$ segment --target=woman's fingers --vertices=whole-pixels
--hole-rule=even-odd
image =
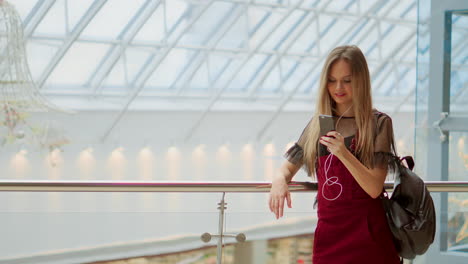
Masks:
[[[326,134],[329,136],[331,136],[335,138],[341,138],[342,136],[339,132],[335,131],[331,131]]]
[[[328,147],[337,146],[338,146],[345,142],[344,141],[343,137],[340,135],[336,137],[330,137],[324,136],[320,137],[320,143]]]
[[[290,194],[288,191],[285,195],[282,195],[275,198],[272,198],[272,211],[275,215],[277,219],[281,217],[283,217],[284,213],[285,199],[286,201],[286,203],[289,208],[292,208],[292,206]]]
[[[282,217],[282,207],[283,203],[280,201],[284,200],[284,197],[282,198],[279,196],[270,195],[269,202],[270,211],[274,213],[276,218],[278,219],[281,215]]]
[[[271,212],[275,213],[274,212],[274,199],[275,199],[273,195],[270,195],[270,201],[269,203]]]
[[[326,146],[328,146],[329,142],[321,138],[320,139],[320,143]]]
[[[320,141],[321,144],[325,146],[329,149],[329,148],[331,145],[331,143],[321,138]]]
[[[273,212],[272,201],[272,197],[270,193],[268,204],[271,212]]]
[[[286,203],[290,209],[291,207],[291,200],[290,193],[287,189],[279,188],[272,188],[268,199],[268,204],[271,212],[275,214],[276,219],[278,219],[284,215],[284,207]]]
[[[275,201],[274,206],[276,220],[277,219],[279,218],[279,199],[281,198],[276,198]]]
[[[275,198],[273,201],[273,205],[274,213],[277,220],[278,218],[279,210],[278,206],[279,207],[278,199]]]
[[[282,196],[279,201],[279,217],[282,217],[283,216],[284,204],[284,197]]]

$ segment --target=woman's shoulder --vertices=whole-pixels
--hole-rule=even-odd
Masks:
[[[374,116],[378,122],[381,122],[385,120],[390,120],[391,122],[391,117],[386,113],[380,111],[376,109],[373,109],[373,112]]]
[[[385,128],[392,127],[392,121],[391,117],[387,114],[383,112],[373,109],[374,116],[375,118],[376,128],[379,132],[380,131]]]
[[[372,109],[374,115],[379,117],[381,116],[390,117],[387,113],[380,111],[374,108],[373,111]]]

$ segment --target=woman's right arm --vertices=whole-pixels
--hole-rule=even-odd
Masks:
[[[270,209],[275,215],[277,219],[283,216],[284,202],[286,200],[288,207],[291,208],[292,206],[290,193],[288,189],[288,184],[300,168],[300,167],[286,160],[278,170],[274,177],[270,191],[269,204]]]

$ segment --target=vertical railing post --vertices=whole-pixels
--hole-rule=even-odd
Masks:
[[[225,196],[225,192],[223,192],[222,194],[222,198],[220,202],[219,204],[218,202],[219,207],[217,208],[220,210],[219,213],[219,219],[218,232],[219,238],[218,236],[217,253],[217,264],[221,264],[222,262],[222,256],[223,236],[224,216],[224,210],[226,209],[225,205],[227,204],[224,200]]]
[[[229,234],[224,234],[224,210],[227,209],[226,204],[224,199],[225,197],[225,192],[222,192],[222,196],[221,200],[218,204],[219,213],[219,217],[218,234],[216,235],[211,235],[211,234],[207,232],[202,234],[201,236],[201,240],[206,243],[210,242],[212,237],[218,237],[217,250],[217,264],[221,264],[222,262],[222,258],[223,238],[226,237],[232,237],[236,239],[236,241],[241,243],[246,241],[246,237],[244,233],[238,233],[237,235]]]

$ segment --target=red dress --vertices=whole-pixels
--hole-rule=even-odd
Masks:
[[[326,155],[319,158],[320,165],[317,172],[318,188],[317,198],[318,202],[318,220],[314,237],[313,264],[323,263],[330,264],[357,263],[362,264],[367,263],[392,264],[400,263],[399,257],[392,240],[391,234],[387,224],[381,200],[371,198],[359,185],[351,174],[339,159],[333,156],[328,173],[329,182],[325,184],[326,178],[324,165],[326,159],[331,155]],[[334,176],[338,177],[330,180]]]
[[[345,166],[336,156],[332,156],[322,144],[319,151],[323,154],[318,157],[316,173],[318,184],[317,198],[318,204],[318,220],[314,237],[313,264],[350,264],[354,263],[364,264],[368,263],[391,264],[397,264],[401,262],[392,240],[392,236],[386,220],[381,200],[371,198],[360,186]],[[303,155],[301,143],[304,133],[299,141],[286,153],[286,158],[297,165]],[[354,151],[355,135],[345,137],[345,144],[352,152]],[[324,170],[328,166],[328,173]]]

